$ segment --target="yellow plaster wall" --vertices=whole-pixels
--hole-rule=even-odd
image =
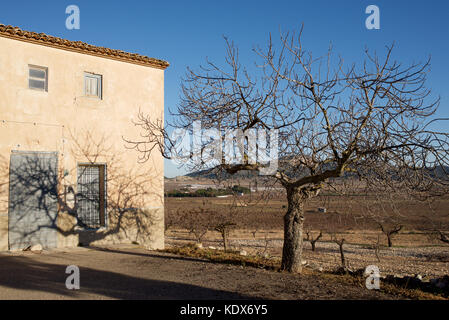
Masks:
[[[138,240],[149,248],[164,248],[163,233],[163,160],[160,154],[156,153],[144,164],[138,164],[138,155],[136,151],[126,149],[122,137],[133,139],[139,137],[139,129],[133,125],[132,120],[137,118],[139,109],[155,117],[162,117],[164,106],[164,70],[67,51],[0,37],[0,219],[0,250],[8,250],[7,220],[8,190],[7,182],[9,159],[12,150],[25,151],[59,151],[59,169],[68,174],[61,182],[61,186],[72,186],[76,189],[76,169],[78,163],[91,161],[80,151],[90,143],[102,141],[103,152],[94,161],[108,165],[108,175],[138,177],[145,175],[144,183],[147,191],[143,199],[136,200],[141,206],[154,213],[148,228],[148,237]],[[28,88],[28,65],[48,67],[48,92],[42,92]],[[101,100],[84,96],[84,71],[103,75],[103,96]],[[58,237],[58,246],[76,246],[80,235],[60,233]],[[131,222],[125,229],[112,236],[104,237],[100,242],[118,238],[122,241],[134,241],[132,236],[127,236],[126,233],[133,233],[133,226]],[[57,224],[63,229],[71,230],[74,219],[64,215],[61,209]],[[120,186],[115,188],[108,186],[108,192],[118,192]],[[112,221],[108,228],[114,228]]]

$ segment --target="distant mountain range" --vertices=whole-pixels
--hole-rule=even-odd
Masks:
[[[232,175],[224,171],[219,170],[216,168],[212,168],[214,169],[210,169],[202,170],[190,173],[185,176],[193,178],[198,178],[215,179],[220,178],[225,180],[232,177],[237,178],[249,178],[249,179],[258,177],[259,175],[258,171],[243,170],[236,173]]]
[[[190,173],[185,175],[185,177],[193,178],[214,179],[218,179],[225,180],[231,178],[247,179],[262,178],[266,178],[266,176],[261,176],[257,171],[245,170],[240,171],[232,175],[224,171],[220,170],[216,167],[211,169],[202,170]],[[449,180],[449,166],[438,166],[433,169],[429,169],[431,176],[435,176],[441,179],[445,179]],[[355,176],[353,173],[346,173],[342,178],[347,178]],[[332,165],[328,165],[327,169],[331,169]]]
[[[434,175],[439,178],[442,179],[449,180],[449,166],[438,166],[434,169],[432,170]]]

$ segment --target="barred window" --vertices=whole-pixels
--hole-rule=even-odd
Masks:
[[[78,165],[78,181],[77,206],[78,204],[77,215],[80,225],[89,228],[99,228],[106,225],[106,167],[103,165]]]

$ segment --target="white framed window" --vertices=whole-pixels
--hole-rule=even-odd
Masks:
[[[29,89],[31,89],[43,91],[48,91],[48,68],[39,66],[29,65]]]
[[[98,75],[96,74],[85,72],[84,75],[84,86],[85,96],[91,97],[95,97],[101,99],[102,99],[102,75]]]

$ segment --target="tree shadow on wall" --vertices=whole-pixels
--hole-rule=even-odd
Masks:
[[[158,178],[158,172],[143,172],[136,167],[126,166],[121,156],[110,147],[106,147],[106,137],[94,138],[88,131],[82,138],[77,140],[72,135],[72,155],[77,162],[85,165],[70,169],[59,166],[62,162],[57,153],[13,152],[10,160],[0,156],[0,193],[2,201],[7,201],[9,213],[9,224],[8,229],[11,249],[23,249],[34,244],[41,244],[45,248],[56,247],[57,233],[68,239],[72,236],[79,240],[69,240],[71,245],[76,241],[85,246],[97,241],[108,239],[113,242],[134,242],[142,244],[151,243],[153,235],[151,231],[155,225],[163,225],[163,216],[155,210],[147,210],[148,198],[155,199],[154,202],[163,204],[163,192],[158,191],[163,187]],[[99,208],[101,189],[97,188],[97,192],[92,192],[92,186],[98,186],[98,177],[84,182],[80,177],[90,168],[98,163],[106,164],[107,175],[104,179],[104,208],[105,222],[101,226],[97,220],[93,222],[88,217],[97,215],[101,212]],[[81,215],[81,207],[91,215]]]

